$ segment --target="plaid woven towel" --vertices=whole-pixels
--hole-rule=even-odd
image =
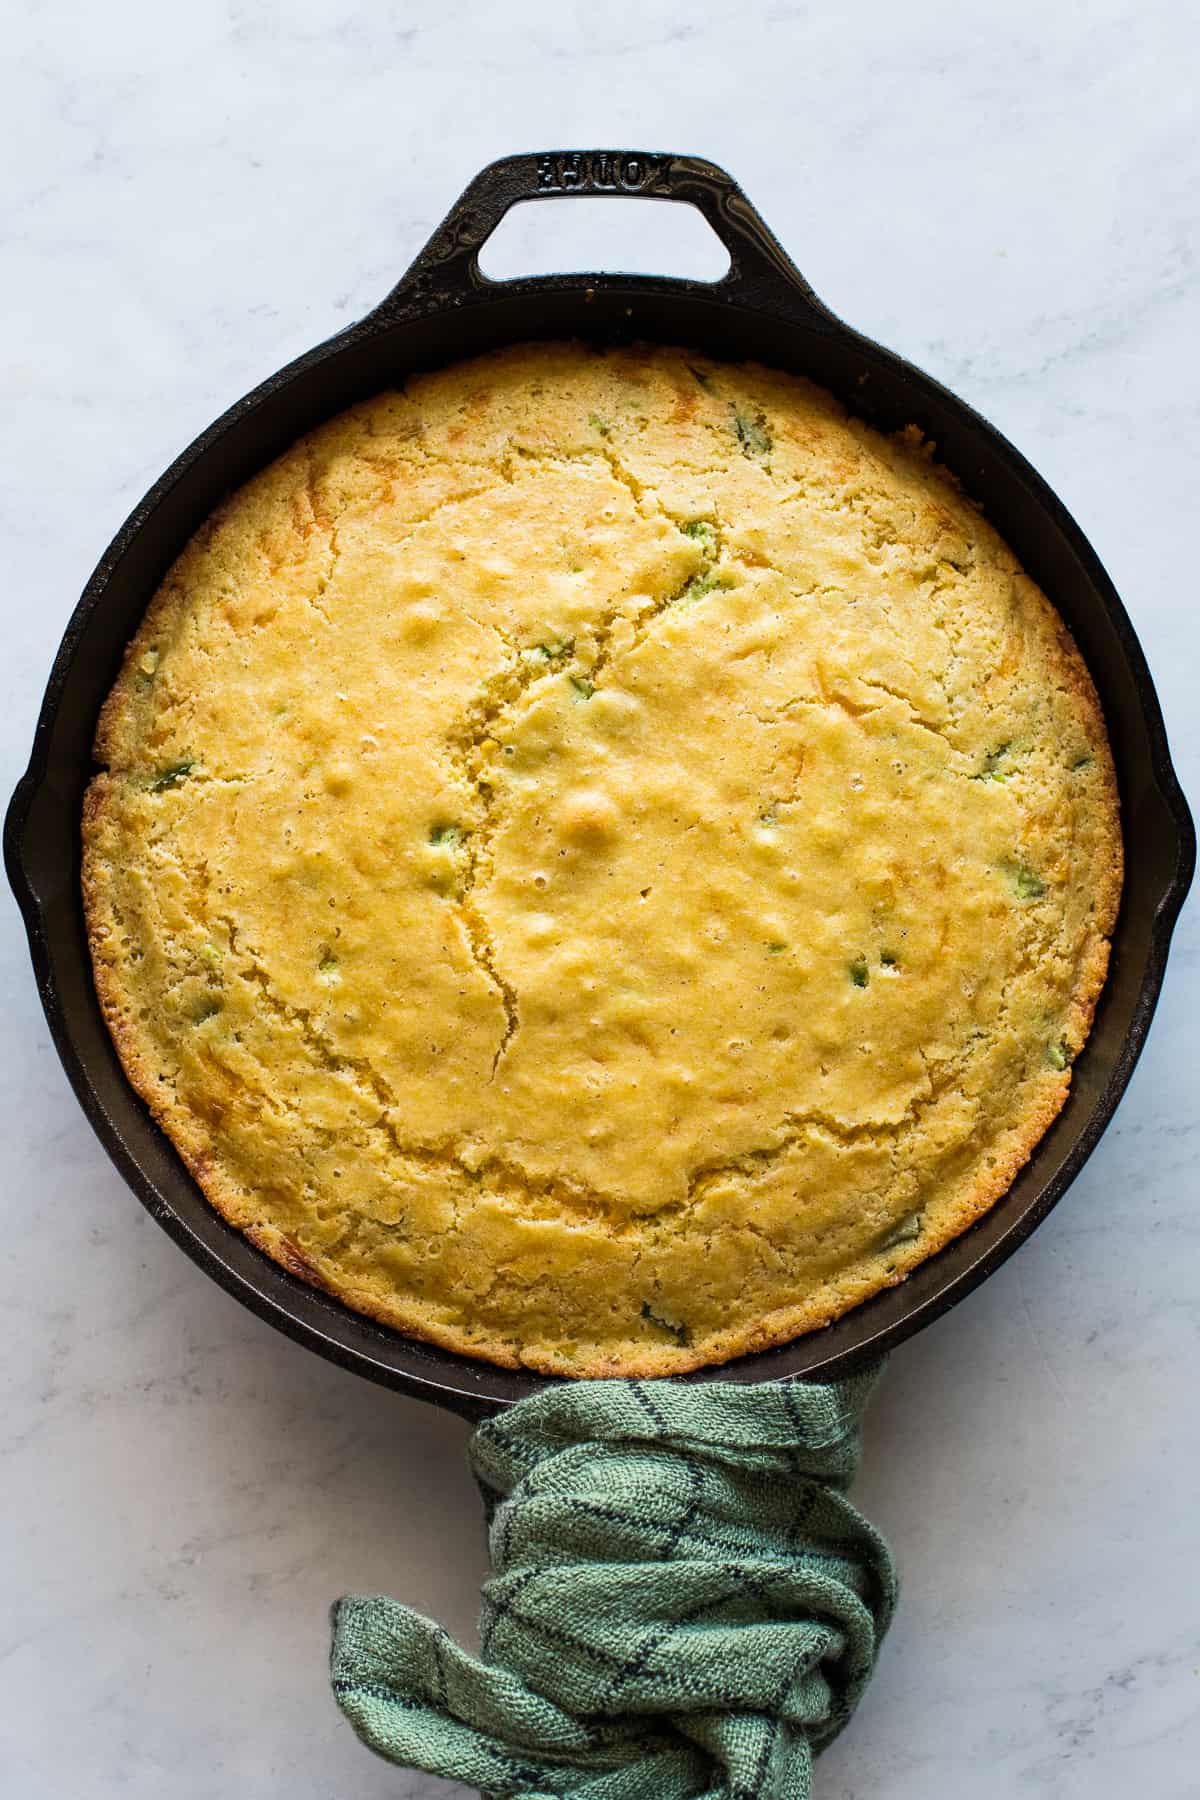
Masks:
[[[478,1428],[469,1455],[488,1510],[493,1571],[483,1590],[480,1659],[463,1652],[435,1623],[384,1597],[347,1597],[335,1606],[332,1672],[336,1699],[365,1744],[392,1761],[456,1779],[510,1800],[808,1800],[814,1755],[842,1730],[865,1687],[893,1609],[897,1585],[887,1545],[843,1495],[857,1466],[859,1417],[877,1371],[834,1385],[600,1381],[550,1388]]]

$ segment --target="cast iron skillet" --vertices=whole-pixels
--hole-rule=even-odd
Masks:
[[[571,152],[503,158],[478,175],[398,285],[369,316],[273,376],[205,431],[151,489],[104,554],[69,623],[49,679],[28,770],[15,791],[5,825],[6,867],[27,926],[36,979],[52,1035],[79,1100],[122,1174],[153,1215],[200,1266],[258,1314],[336,1363],[474,1418],[545,1386],[543,1377],[505,1371],[419,1343],[352,1313],[264,1257],[212,1210],[125,1080],[93,991],[79,892],[79,818],[98,710],[152,592],[187,538],[224,496],[318,422],[411,373],[514,341],[555,337],[682,342],[724,359],[751,358],[812,377],[884,431],[917,424],[1068,620],[1102,698],[1120,780],[1127,877],[1110,975],[1065,1108],[1005,1197],[982,1220],[893,1288],[797,1342],[688,1377],[752,1382],[792,1375],[831,1376],[898,1343],[958,1302],[1017,1248],[1060,1198],[1107,1126],[1143,1047],[1164,973],[1170,935],[1194,869],[1193,824],[1170,762],[1158,701],[1136,636],[1109,579],[1066,509],[1004,437],[935,381],[841,323],[822,305],[728,174],[694,157],[625,152]],[[514,202],[565,195],[642,195],[694,204],[723,241],[732,264],[715,284],[617,275],[575,275],[492,283],[480,274],[476,253]]]

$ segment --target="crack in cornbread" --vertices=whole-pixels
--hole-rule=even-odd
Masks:
[[[84,893],[98,993],[125,1069],[216,1208],[293,1272],[399,1329],[499,1363],[577,1375],[672,1373],[790,1339],[898,1280],[998,1199],[1062,1105],[1105,973],[1122,872],[1115,781],[1096,695],[1063,622],[912,432],[886,441],[800,379],[674,351],[535,344],[421,377],[320,427],[226,503],[186,548],[154,599],[102,714],[84,820]]]

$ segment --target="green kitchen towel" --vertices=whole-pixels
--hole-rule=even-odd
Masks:
[[[878,1371],[828,1385],[591,1381],[551,1387],[480,1426],[469,1453],[489,1517],[492,1572],[483,1589],[480,1657],[467,1654],[435,1623],[384,1597],[346,1597],[334,1607],[333,1688],[339,1704],[364,1743],[392,1762],[459,1780],[506,1800],[808,1800],[814,1756],[844,1728],[868,1680],[895,1604],[896,1580],[887,1544],[844,1496],[858,1462],[860,1415]]]

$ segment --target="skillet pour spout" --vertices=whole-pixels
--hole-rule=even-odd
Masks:
[[[1105,712],[1120,787],[1127,876],[1107,983],[1065,1107],[1002,1201],[906,1279],[806,1338],[681,1379],[755,1382],[793,1376],[836,1378],[889,1349],[958,1302],[1016,1249],[1064,1194],[1109,1123],[1143,1047],[1165,973],[1170,937],[1195,867],[1195,831],[1172,765],[1154,684],[1127,614],[1092,548],[1062,503],[1006,438],[936,381],[841,322],[823,305],[729,174],[698,157],[624,150],[571,150],[504,157],[475,177],[403,278],[365,318],[284,368],[228,410],[183,452],[134,510],[100,560],[68,624],[48,680],[28,769],[15,790],[5,822],[5,866],[24,918],[38,988],[52,1036],[81,1106],[130,1187],[195,1262],[262,1317],[335,1362],[382,1383],[477,1418],[548,1385],[545,1377],[501,1369],[419,1343],[355,1314],[268,1259],[212,1210],[126,1080],[95,999],[79,887],[80,806],[91,773],[94,726],[126,645],[171,561],[222,498],[319,422],[412,373],[520,341],[554,338],[680,343],[725,360],[751,359],[810,378],[883,432],[917,426],[1064,616],[1090,669]],[[479,251],[514,204],[568,197],[615,199],[629,195],[696,207],[729,252],[729,271],[716,283],[598,272],[492,282],[479,270]]]

